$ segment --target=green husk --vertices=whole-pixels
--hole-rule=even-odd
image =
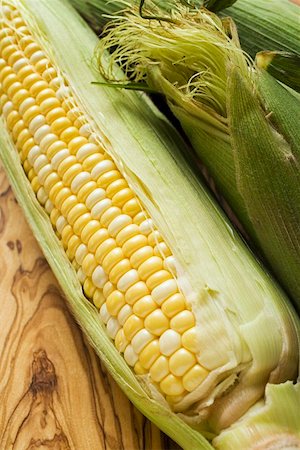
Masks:
[[[234,20],[237,26],[242,48],[253,58],[259,53],[259,62],[276,78],[299,92],[300,88],[300,42],[299,37],[300,15],[300,7],[294,4],[289,0],[239,0],[230,8],[226,9],[222,12],[222,16],[231,16]]]
[[[300,248],[299,145],[299,123],[300,103],[298,98],[288,91],[263,70],[257,69],[240,48],[234,23],[228,19],[221,19],[205,10],[183,9],[172,14],[172,22],[146,21],[132,11],[113,20],[106,28],[106,34],[99,48],[100,71],[113,82],[114,76],[109,68],[101,67],[101,53],[103,49],[113,48],[113,61],[119,62],[134,82],[142,82],[165,95],[170,108],[179,121],[195,150],[215,181],[219,191],[226,199],[247,232],[300,310]]]
[[[299,371],[299,321],[285,296],[254,258],[189,168],[182,155],[185,145],[174,129],[143,94],[121,91],[94,85],[92,81],[104,81],[97,73],[93,59],[93,51],[99,40],[64,0],[28,0],[22,2],[11,0],[13,4],[24,7],[24,13],[38,40],[60,68],[84,111],[93,121],[93,126],[101,135],[104,147],[111,154],[163,234],[180,264],[182,289],[192,306],[199,325],[199,337],[203,350],[201,356],[203,363],[211,368],[210,388],[196,404],[193,398],[187,410],[175,415],[146,378],[134,376],[106,334],[97,311],[83,296],[75,271],[67,259],[45,213],[38,203],[18,161],[16,151],[1,119],[0,122],[0,155],[18,200],[64,292],[75,317],[110,372],[133,403],[150,419],[186,449],[208,449],[212,448],[203,435],[213,438],[235,422],[251,407],[257,403],[259,408],[263,408],[265,387],[279,383],[288,396],[286,380],[295,380]],[[120,71],[115,67],[115,76],[121,77]],[[216,387],[211,380],[214,375],[217,381]],[[291,427],[290,435],[295,436],[296,431]],[[274,424],[276,433],[282,426]],[[108,67],[109,61],[107,54],[104,58]],[[226,443],[220,448],[229,449]]]

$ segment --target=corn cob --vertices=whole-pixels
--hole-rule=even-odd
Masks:
[[[285,306],[282,293],[273,286],[220,216],[179,155],[176,163],[163,142],[172,142],[173,129],[142,100],[135,96],[110,93],[98,94],[98,88],[88,86],[95,72],[82,59],[91,56],[96,41],[71,10],[58,1],[52,3],[28,1],[25,9],[20,1],[6,1],[1,4],[0,52],[1,114],[1,155],[17,194],[49,260],[64,289],[79,321],[114,375],[133,401],[151,418],[186,448],[211,448],[202,437],[170,411],[182,412],[188,421],[206,422],[207,432],[214,434],[227,427],[262,397],[267,381],[279,383],[293,379],[297,372],[298,350],[297,328],[291,313]],[[133,122],[120,120],[114,108],[126,114],[131,110],[148,118],[139,122],[142,132],[135,130],[133,140],[127,130],[133,131]],[[146,150],[149,144],[136,143],[138,138],[150,137],[149,127],[162,122],[163,128],[149,157]],[[273,324],[263,337],[263,351],[249,335],[265,326]],[[210,248],[213,241],[219,242],[222,255],[228,266],[221,268]],[[99,309],[99,317],[80,295],[74,270],[86,297]],[[74,19],[74,32],[63,33],[65,16]],[[16,149],[28,181],[24,180],[16,163]],[[66,60],[60,49],[66,41],[70,55]],[[233,402],[244,389],[248,394],[243,402]],[[47,215],[59,240],[51,233]],[[182,204],[174,210],[174,201],[178,198]],[[273,355],[265,361],[271,346]],[[74,70],[82,62],[84,70]],[[234,386],[242,373],[242,382]],[[132,372],[139,377],[143,390]],[[113,137],[116,128],[121,134]],[[171,173],[176,177],[175,188]],[[67,257],[74,268],[68,267]],[[125,110],[121,105],[126,98]],[[181,243],[179,249],[173,241]]]

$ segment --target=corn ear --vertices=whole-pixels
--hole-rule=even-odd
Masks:
[[[65,1],[29,0],[7,0],[1,6],[2,33],[7,25],[15,38],[15,22],[6,19],[7,7],[17,8],[26,23],[24,34],[35,37],[32,45],[38,54],[33,58],[47,56],[62,77],[51,86],[56,86],[56,95],[51,94],[55,104],[63,105],[61,97],[73,101],[88,120],[89,130],[77,127],[76,131],[81,137],[86,134],[100,143],[113,160],[137,197],[167,242],[178,262],[173,277],[185,297],[197,326],[199,338],[199,359],[206,368],[207,376],[202,384],[174,403],[170,402],[147,372],[139,376],[129,367],[107,334],[104,320],[98,310],[82,294],[82,285],[73,266],[65,255],[57,226],[51,226],[49,218],[33,192],[33,188],[24,172],[28,172],[23,161],[23,168],[17,152],[16,137],[24,131],[40,148],[42,158],[54,171],[49,174],[58,176],[54,169],[55,165],[36,135],[37,131],[32,123],[35,117],[28,122],[15,101],[16,90],[29,98],[19,71],[35,70],[34,62],[25,58],[9,69],[16,72],[7,74],[4,58],[23,56],[20,48],[8,39],[1,63],[1,101],[8,107],[0,118],[0,154],[18,199],[78,321],[110,372],[128,396],[141,411],[182,446],[187,449],[208,449],[212,447],[204,436],[212,439],[243,416],[246,411],[255,404],[263,405],[266,386],[279,383],[287,392],[285,381],[296,379],[299,371],[299,321],[284,295],[253,257],[186,164],[181,153],[184,144],[173,128],[143,95],[112,90],[90,84],[95,80],[104,81],[97,73],[93,59],[94,49],[99,41]],[[31,89],[30,107],[36,115],[38,94],[48,91],[45,75],[41,80],[33,74],[35,83]],[[57,143],[53,124],[44,126],[47,116],[38,120],[38,134],[40,138],[40,128]],[[23,114],[16,128],[9,133],[9,123],[16,114]],[[63,145],[69,144],[61,131],[60,135]],[[107,54],[102,54],[107,65],[111,65]],[[11,106],[13,115],[8,120],[7,111]],[[115,67],[116,76],[122,76],[121,72]],[[46,182],[39,172],[41,184]],[[290,435],[295,436],[295,430],[291,428]],[[97,220],[103,220],[98,212]],[[66,29],[65,23],[73,24]],[[24,149],[21,145],[20,158]]]

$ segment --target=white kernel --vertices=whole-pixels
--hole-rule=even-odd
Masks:
[[[127,289],[140,280],[139,277],[137,270],[133,269],[131,269],[123,275],[122,275],[117,284],[117,289],[122,292],[128,291],[127,290]]]
[[[45,155],[41,154],[36,159],[33,166],[35,172],[38,173],[41,168],[47,164],[48,164],[48,159]]]
[[[154,230],[153,223],[152,219],[146,219],[139,225],[140,231],[143,234],[147,235],[152,231]]]
[[[101,307],[99,312],[100,314],[100,316],[103,322],[106,324],[111,317],[111,316],[108,312],[106,305],[106,303],[104,303]]]
[[[63,101],[65,98],[70,96],[70,91],[69,87],[63,85],[56,91],[56,95],[58,99],[58,100]]]
[[[86,278],[86,276],[84,272],[81,267],[80,267],[77,272],[77,277],[80,283],[83,284]]]
[[[128,225],[132,224],[132,219],[130,216],[125,214],[121,214],[112,220],[108,227],[108,232],[111,236],[115,237],[122,229]]]
[[[99,177],[101,175],[108,171],[113,170],[116,168],[115,164],[110,160],[102,160],[94,166],[93,170],[92,168],[91,176],[93,180],[97,180]]]
[[[168,298],[172,295],[178,292],[178,287],[177,283],[175,279],[170,279],[165,281],[153,289],[151,295],[152,293],[153,300],[159,305],[160,305]]]
[[[96,145],[92,143],[87,143],[89,144],[85,144],[77,151],[76,156],[79,162],[83,162],[84,159],[89,156],[95,153],[99,153],[97,145]]]
[[[140,353],[147,344],[154,339],[154,337],[148,330],[144,329],[138,331],[131,341],[132,346],[134,350],[137,354]]]
[[[103,268],[99,265],[94,269],[92,276],[92,280],[95,286],[101,289],[103,289],[104,286],[108,279],[108,277]]]
[[[79,132],[80,135],[85,137],[89,137],[89,136],[92,132],[91,126],[89,124],[85,124],[80,127]]]
[[[51,144],[52,144],[58,140],[58,136],[53,133],[48,133],[50,134],[47,134],[42,138],[40,143],[40,147],[43,153],[46,153]]]
[[[176,269],[177,261],[176,259],[173,255],[171,256],[166,257],[163,264],[165,269],[171,271],[171,273],[175,274],[176,276]]]
[[[98,202],[102,200],[106,197],[106,193],[104,189],[100,188],[96,188],[90,193],[86,199],[86,206],[90,209]]]
[[[99,146],[99,143],[101,140],[98,134],[94,132],[92,132],[88,138],[88,141],[91,143],[98,144]]]
[[[45,204],[44,207],[47,213],[50,214],[54,207],[54,206],[50,200],[51,199],[48,199]]]
[[[90,178],[90,173],[86,172],[81,172],[75,176],[71,184],[71,188],[72,192],[77,193],[83,185],[89,181],[90,181],[91,177]]]
[[[112,201],[110,199],[106,198],[102,200],[95,204],[91,210],[91,215],[93,219],[100,219],[100,218],[104,212],[105,211],[112,205]]]
[[[7,101],[4,105],[2,111],[3,117],[6,119],[10,112],[13,111],[14,107],[13,103],[11,101]]]
[[[21,115],[25,115],[24,114],[28,108],[35,105],[35,99],[31,97],[27,97],[20,105],[19,108],[19,112]]]
[[[130,305],[126,304],[121,308],[121,309],[118,314],[117,318],[121,326],[123,326],[127,319],[132,313],[132,308]]]
[[[81,114],[81,112],[79,108],[77,107],[75,107],[71,109],[67,112],[67,118],[72,121],[75,121]]]
[[[35,132],[34,137],[35,141],[39,144],[45,136],[51,132],[51,129],[49,125],[43,125]]]
[[[59,151],[52,157],[51,163],[54,169],[58,170],[58,167],[63,160],[69,156],[70,156],[70,153],[68,149],[63,149]]]
[[[35,64],[40,61],[40,60],[45,58],[45,53],[40,50],[39,50],[35,52],[31,55],[30,60],[31,64]]]
[[[47,201],[48,197],[43,187],[40,187],[38,191],[37,192],[37,197],[39,201],[42,205]]]
[[[46,180],[47,176],[53,172],[53,168],[51,164],[46,164],[48,165],[43,166],[38,173],[37,176],[40,183],[40,184],[44,184],[45,180]]]
[[[181,345],[181,338],[180,334],[173,330],[169,329],[168,329],[160,336],[159,341],[159,345],[161,353],[166,356],[169,356],[179,349]]]
[[[40,147],[36,145],[32,147],[28,154],[28,160],[31,166],[33,166],[38,156],[40,155],[41,151]]]
[[[108,336],[113,339],[115,339],[116,335],[120,328],[121,328],[119,323],[118,320],[112,317],[111,317],[107,323],[107,328],[106,328]]]
[[[58,76],[54,78],[50,81],[49,86],[51,86],[49,87],[53,89],[56,90],[62,86],[63,86],[64,81],[62,77]]]
[[[45,117],[42,115],[40,114],[36,116],[30,121],[28,128],[30,133],[34,135],[37,130],[42,126],[45,124]]]
[[[68,223],[64,216],[60,215],[62,216],[59,216],[56,222],[56,227],[57,231],[61,234],[64,228]]]
[[[81,265],[82,265],[83,260],[87,254],[88,252],[87,246],[85,244],[81,243],[78,247],[75,254],[75,258],[78,264]]]
[[[126,348],[124,352],[124,356],[125,360],[129,366],[134,366],[138,360],[138,356],[134,350],[133,351],[132,345],[129,344]]]

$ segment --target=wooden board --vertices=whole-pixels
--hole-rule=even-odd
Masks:
[[[70,314],[64,301],[57,283],[34,238],[13,195],[2,168],[0,167],[0,347],[0,450],[46,449],[63,450],[99,450],[174,449],[178,447],[147,420],[134,408],[104,369]]]

